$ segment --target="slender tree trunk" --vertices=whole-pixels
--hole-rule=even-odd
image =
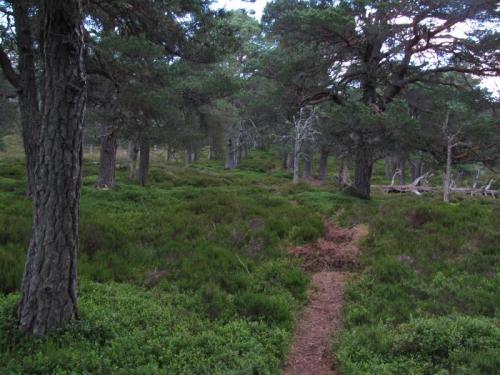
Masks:
[[[328,150],[324,149],[321,149],[320,156],[319,174],[319,178],[321,182],[325,182],[327,178],[327,171],[329,154]]]
[[[287,168],[293,170],[294,162],[294,154],[293,152],[289,152],[287,155]]]
[[[340,161],[340,167],[338,177],[338,182],[341,187],[345,187],[349,185],[349,172],[347,164],[345,158],[341,158]]]
[[[193,163],[198,161],[199,153],[199,148],[197,143],[196,143],[192,145],[192,153],[191,160]]]
[[[443,183],[443,201],[445,202],[449,202],[449,196],[451,184],[451,175],[452,153],[452,141],[451,137],[448,137],[447,144],[447,156],[444,176]]]
[[[195,147],[192,143],[189,143],[186,147],[186,157],[185,161],[187,165],[194,163],[196,161],[197,161],[198,156],[197,151]]]
[[[138,180],[140,185],[144,186],[148,183],[148,178],[150,159],[150,143],[146,140],[142,140],[140,148],[140,156],[139,167]]]
[[[231,138],[228,138],[226,154],[227,154],[226,159],[226,163],[225,168],[228,169],[234,169],[235,158],[235,154],[233,144],[233,142]]]
[[[77,0],[44,0],[43,5],[45,18],[43,32],[44,79],[43,98],[43,113],[40,132],[40,147],[37,155],[36,176],[36,187],[34,194],[33,227],[21,289],[21,299],[18,309],[18,325],[22,332],[39,336],[60,328],[77,314],[77,264],[78,225],[81,178],[83,126],[86,98],[86,78],[83,60],[84,47],[81,3]]]
[[[373,164],[372,155],[372,151],[364,142],[360,142],[357,147],[355,157],[354,188],[356,195],[362,198],[366,199],[370,199],[370,188]]]
[[[243,148],[241,142],[238,140],[236,148],[235,159],[235,168],[239,168],[241,164],[241,161],[243,152]]]
[[[115,185],[116,155],[117,151],[117,139],[115,131],[111,131],[102,138],[101,146],[100,151],[100,157],[99,174],[98,178],[97,187],[103,189],[108,188],[113,188]]]
[[[399,159],[393,156],[389,156],[384,159],[384,170],[386,178],[390,180],[394,175],[396,171],[399,167]]]
[[[299,142],[296,141],[294,145],[293,160],[293,182],[294,184],[298,184],[300,179],[300,146]]]
[[[209,161],[213,160],[213,148],[212,143],[211,141],[209,145],[207,158]]]
[[[282,169],[285,170],[287,169],[288,165],[288,153],[286,152],[284,152],[282,156]]]
[[[412,181],[414,181],[423,174],[422,168],[423,168],[421,160],[416,160],[411,162],[411,167]]]
[[[445,171],[443,179],[443,202],[449,202],[449,195],[451,184],[451,172],[452,156],[452,152],[454,136],[447,134],[450,116],[450,112],[446,110],[445,119],[442,127],[442,131],[446,141],[446,149],[447,155],[446,162]]]
[[[35,61],[33,48],[32,33],[29,15],[30,2],[23,0],[13,1],[13,7],[16,29],[16,41],[18,48],[18,67],[20,74],[20,81],[18,86],[20,115],[23,143],[26,156],[26,163],[28,182],[27,191],[27,195],[31,196],[35,188],[35,171],[38,153],[40,122],[41,116],[38,101],[38,88],[35,71]]]
[[[93,143],[90,143],[89,146],[89,155],[92,156],[93,156]]]
[[[455,181],[455,187],[457,188],[461,188],[462,186],[463,180],[465,173],[462,171],[458,171]]]
[[[129,178],[134,179],[136,178],[136,173],[137,159],[139,150],[136,143],[132,141],[129,141],[128,150],[129,170]]]

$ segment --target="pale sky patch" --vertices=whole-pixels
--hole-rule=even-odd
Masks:
[[[257,20],[261,19],[264,8],[268,1],[266,0],[255,0],[255,2],[244,1],[240,0],[215,0],[212,6],[215,9],[219,8],[223,8],[227,10],[231,10],[244,9],[248,12],[255,12],[252,14]]]
[[[212,6],[214,9],[223,8],[227,10],[244,9],[259,21],[261,19],[263,11],[268,0],[255,0],[255,2],[251,2],[239,0],[216,0]],[[500,77],[487,77],[482,79],[482,86],[488,89],[496,97],[500,97]],[[455,27],[454,34],[461,37],[465,36],[465,31],[470,30],[471,25],[461,25]]]

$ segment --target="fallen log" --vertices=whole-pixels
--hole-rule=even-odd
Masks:
[[[416,186],[412,184],[407,185],[393,185],[381,186],[381,190],[386,193],[406,193],[410,192],[419,195],[423,193],[438,192],[442,190],[441,188],[425,186]],[[494,198],[500,197],[500,190],[495,190],[480,188],[451,188],[449,192],[454,193],[465,194],[473,196],[475,195],[480,196],[490,196]]]

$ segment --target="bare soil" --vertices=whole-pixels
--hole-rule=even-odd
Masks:
[[[345,285],[353,271],[357,269],[358,242],[367,233],[367,229],[364,225],[351,228],[340,228],[331,223],[327,223],[325,235],[315,243],[288,249],[292,255],[303,258],[305,268],[313,272],[308,304],[304,310],[296,328],[292,345],[283,371],[284,375],[321,375],[340,374],[331,353],[330,346],[331,339],[341,327],[341,315]]]

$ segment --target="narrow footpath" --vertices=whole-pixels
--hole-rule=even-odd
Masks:
[[[309,302],[303,312],[296,328],[293,340],[284,369],[284,375],[322,375],[341,374],[331,354],[330,344],[332,338],[340,328],[343,299],[345,285],[350,276],[358,267],[357,258],[359,250],[358,245],[359,240],[367,234],[367,227],[360,225],[350,229],[337,227],[332,223],[326,223],[326,234],[315,243],[288,249],[290,253],[303,259],[305,268],[312,273],[312,282],[309,291]]]

